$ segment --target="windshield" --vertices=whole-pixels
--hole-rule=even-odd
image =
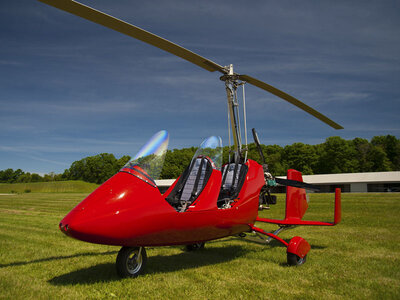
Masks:
[[[156,133],[139,151],[121,170],[122,171],[128,172],[145,181],[146,182],[154,184],[154,180],[159,179],[162,169],[164,161],[167,151],[169,139],[169,134],[165,129]]]
[[[222,154],[223,152],[222,141],[221,137],[217,136],[210,136],[202,142],[200,146],[193,157],[193,160],[200,156],[206,156],[210,158],[214,164],[214,166],[213,167],[217,169],[221,169],[222,163]]]

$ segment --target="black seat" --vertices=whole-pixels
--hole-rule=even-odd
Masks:
[[[244,182],[247,172],[248,168],[245,164],[233,163],[223,165],[222,170],[222,177],[221,190],[218,199],[218,207],[222,207],[225,204],[229,204],[233,199],[237,198],[240,191]]]
[[[166,199],[177,211],[183,212],[195,201],[202,191],[207,183],[210,176],[212,172],[212,165],[208,157],[199,157],[194,160],[191,163],[188,167],[182,174],[179,180],[174,188],[171,192]]]

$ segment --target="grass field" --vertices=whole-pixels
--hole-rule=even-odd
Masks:
[[[233,237],[206,243],[206,249],[198,252],[184,252],[182,247],[148,248],[147,274],[135,279],[118,279],[115,270],[115,259],[119,248],[85,243],[67,237],[58,231],[59,220],[82,199],[86,194],[62,193],[28,193],[30,194],[0,195],[0,299],[127,299],[288,299],[400,299],[400,258],[399,241],[400,194],[343,194],[343,207],[342,223],[333,228],[321,227],[301,227],[281,233],[281,237],[287,240],[296,235],[300,235],[309,241],[312,247],[305,265],[294,267],[287,267],[285,248],[274,242],[266,246],[244,241]],[[309,210],[306,215],[309,219],[330,220],[333,212],[333,195],[312,194]],[[284,200],[282,194],[272,211],[262,211],[261,216],[280,218],[284,212]],[[263,228],[273,230],[274,226],[266,224]]]
[[[22,183],[16,183],[10,184],[4,183],[0,183],[0,193],[24,193],[28,192],[39,193],[68,193],[75,192],[88,193],[93,191],[99,185],[82,181],[53,181],[51,182]]]

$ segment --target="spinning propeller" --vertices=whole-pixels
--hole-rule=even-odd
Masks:
[[[137,39],[175,55],[184,59],[208,71],[213,72],[217,71],[223,74],[222,80],[235,83],[239,80],[243,81],[269,92],[284,100],[300,108],[323,122],[336,129],[343,129],[343,127],[296,98],[270,85],[250,76],[239,74],[234,72],[231,66],[225,67],[218,64],[191,51],[174,43],[145,30],[104,13],[72,0],[39,0],[39,1],[81,17]]]
[[[269,205],[270,204],[276,204],[276,197],[270,194],[271,188],[275,187],[277,183],[278,184],[300,188],[315,191],[320,191],[320,187],[300,181],[278,178],[274,177],[270,172],[264,156],[256,130],[253,128],[252,130],[253,138],[258,150],[261,160],[264,172],[265,182],[266,180],[266,185],[262,189],[261,194],[260,194],[263,198],[261,203]],[[260,209],[264,208],[261,204]]]

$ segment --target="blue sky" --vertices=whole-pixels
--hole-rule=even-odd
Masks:
[[[223,83],[219,79],[220,74],[209,72],[160,50],[129,37],[33,0],[1,0],[0,5],[0,169],[10,168],[39,173],[62,172],[74,161],[90,155],[107,152],[117,156],[132,155],[158,130],[165,129],[170,132],[170,149],[197,146],[209,135],[220,135],[227,145],[226,97]],[[337,131],[286,102],[255,87],[247,86],[246,93],[249,128],[256,127],[262,143],[284,145],[300,142],[314,144],[323,142],[327,137],[337,135],[347,139],[390,134],[400,137],[400,1],[183,1],[130,1],[82,0],[81,2],[170,40],[222,65],[234,64],[235,71],[255,77],[296,97],[342,125],[346,129]]]

